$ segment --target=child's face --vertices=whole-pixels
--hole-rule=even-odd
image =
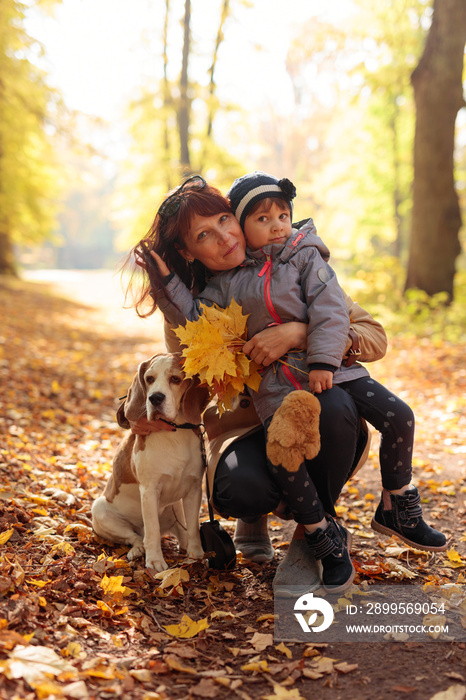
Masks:
[[[292,227],[289,207],[278,201],[273,201],[270,207],[264,200],[264,205],[259,207],[255,212],[247,216],[244,225],[244,231],[247,243],[251,250],[255,251],[267,245],[285,243],[291,234]]]

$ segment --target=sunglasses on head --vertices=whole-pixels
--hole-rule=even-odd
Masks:
[[[195,175],[190,177],[181,184],[173,194],[169,195],[160,206],[158,211],[158,215],[167,218],[173,216],[178,210],[183,200],[182,194],[192,190],[198,191],[202,189],[206,186],[206,182],[200,175]]]

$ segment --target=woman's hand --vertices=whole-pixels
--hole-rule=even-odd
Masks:
[[[153,250],[149,252],[151,256],[155,261],[159,270],[160,274],[162,278],[167,276],[171,274],[171,272],[162,258],[156,253]]]
[[[307,332],[308,324],[297,322],[288,323],[269,327],[258,333],[245,343],[242,349],[245,354],[258,364],[268,366],[292,349],[299,349],[304,350],[307,346]]]
[[[311,370],[309,373],[309,384],[311,392],[317,393],[321,393],[327,389],[331,389],[333,385],[333,374],[331,371],[320,369],[322,370]]]
[[[147,250],[147,251],[154,260],[160,273],[161,277],[166,277],[171,273],[166,264],[160,256],[152,250],[151,251]],[[147,272],[148,261],[144,258],[144,253],[136,249],[135,254],[135,258],[136,264]]]
[[[129,421],[130,424],[131,432],[137,435],[141,435],[146,436],[153,432],[157,432],[165,430],[167,431],[171,431],[175,430],[175,428],[161,420],[149,421],[145,416],[137,421]]]

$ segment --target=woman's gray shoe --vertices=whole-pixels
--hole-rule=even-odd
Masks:
[[[273,592],[275,597],[282,598],[297,598],[304,594],[312,591],[321,586],[321,567],[311,553],[305,539],[293,539],[290,543],[286,556],[278,566],[276,572],[273,582]]]
[[[270,540],[268,533],[268,515],[263,515],[256,521],[249,523],[239,519],[237,520],[234,538],[234,543],[237,550],[242,554],[243,558],[256,563],[266,563],[271,561],[275,557],[275,552]]]

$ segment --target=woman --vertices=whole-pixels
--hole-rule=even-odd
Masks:
[[[257,561],[268,561],[274,556],[268,536],[266,514],[277,509],[281,500],[278,488],[270,478],[266,462],[264,433],[249,399],[246,395],[240,401],[237,410],[219,418],[213,408],[206,412],[205,421],[213,452],[209,470],[214,507],[223,515],[239,518],[234,541],[244,556]],[[163,258],[170,269],[175,271],[185,284],[196,293],[202,289],[210,275],[222,270],[241,263],[245,248],[243,234],[230,210],[228,201],[214,188],[196,175],[164,199],[145,242]],[[346,392],[335,387],[318,396],[321,406],[320,428],[321,434],[321,450],[318,456],[308,463],[308,471],[327,512],[334,516],[334,504],[368,442],[367,433],[353,402]],[[299,526],[286,558],[279,568],[274,583],[276,595],[297,595],[320,584],[316,565],[301,539],[302,531]],[[305,348],[307,324],[288,323],[281,326],[270,327],[253,337],[242,349],[253,359],[267,366],[293,348]],[[383,329],[369,315],[348,299],[352,329],[347,345],[348,363],[356,356],[358,339],[361,346],[361,359],[368,361],[378,359],[385,353],[386,339]],[[136,309],[140,315],[148,316],[155,311],[156,303],[152,300],[150,309],[142,314],[143,306],[166,280],[161,279],[156,267],[148,264],[144,287],[136,298]],[[172,352],[179,348],[176,337],[167,330],[166,336],[167,348]],[[147,424],[132,426],[135,432],[151,429]],[[137,245],[134,251],[137,261],[141,256],[141,247]],[[188,241],[197,242],[189,248]]]

